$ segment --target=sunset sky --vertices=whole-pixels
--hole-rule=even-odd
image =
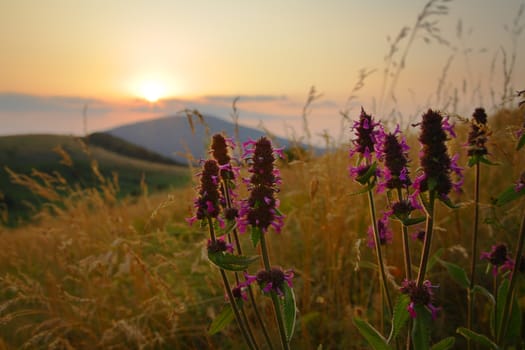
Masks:
[[[522,34],[513,44],[512,29],[525,25],[525,14],[515,20],[523,0],[476,0],[436,1],[436,6],[448,5],[448,14],[429,17],[450,45],[443,45],[434,40],[426,44],[421,29],[408,52],[405,69],[400,75],[395,91],[398,105],[383,94],[385,59],[390,47],[387,37],[394,39],[405,25],[412,28],[426,1],[348,0],[268,0],[180,1],[176,0],[134,1],[19,0],[0,2],[0,134],[32,132],[82,133],[80,122],[83,106],[87,104],[91,132],[134,121],[173,114],[185,108],[193,108],[227,118],[234,97],[241,96],[238,107],[247,124],[256,125],[261,121],[279,133],[286,123],[297,128],[309,88],[313,86],[323,95],[311,108],[311,125],[318,130],[336,131],[340,121],[339,111],[349,109],[355,115],[361,105],[372,112],[386,116],[394,107],[402,115],[412,115],[428,107],[440,108],[456,88],[466,110],[478,104],[491,105],[490,86],[495,90],[497,100],[502,95],[504,51],[509,65],[513,51],[516,58],[511,84],[514,89],[525,89],[525,41]],[[362,68],[372,73],[366,78],[364,87],[352,94]],[[448,61],[449,67],[438,99],[438,84]],[[398,60],[405,49],[408,37],[399,44]],[[144,101],[159,99],[156,103]]]

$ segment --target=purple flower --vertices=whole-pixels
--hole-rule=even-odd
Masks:
[[[493,276],[497,276],[498,272],[512,271],[514,264],[512,260],[509,256],[507,246],[504,244],[499,244],[491,246],[491,251],[487,252],[482,252],[479,257],[483,260],[488,260],[493,267],[492,272]]]
[[[383,172],[383,177],[380,186],[382,182],[387,189],[398,189],[407,188],[411,183],[407,166],[409,161],[408,158],[408,152],[409,148],[404,139],[399,140],[397,136],[400,132],[398,126],[394,132],[387,134],[380,130],[381,137],[377,137],[380,141],[377,148],[378,158],[385,162],[385,168]]]
[[[265,293],[275,292],[279,296],[284,297],[283,286],[284,282],[291,288],[293,288],[292,280],[294,276],[293,270],[289,270],[283,271],[281,267],[272,267],[269,271],[265,270],[261,270],[255,275],[251,275],[245,274],[246,281],[245,282],[245,286],[257,281],[258,284]]]
[[[430,280],[425,280],[419,288],[415,280],[409,280],[405,279],[402,283],[400,290],[402,294],[408,294],[410,298],[410,302],[407,308],[409,313],[412,318],[416,318],[417,314],[415,308],[416,305],[422,305],[426,307],[431,311],[432,319],[436,319],[439,308],[433,305],[434,297],[433,291],[437,286],[431,284]]]
[[[232,244],[226,242],[223,237],[220,237],[213,241],[210,239],[208,240],[207,245],[207,250],[209,254],[224,252],[232,253],[234,252]]]
[[[355,137],[352,141],[353,147],[350,151],[350,157],[357,153],[360,153],[360,162],[364,157],[369,163],[372,159],[372,153],[374,153],[377,142],[377,138],[380,137],[378,129],[380,124],[375,122],[372,117],[372,116],[366,113],[362,107],[358,122],[357,120],[352,127]]]
[[[388,222],[386,214],[382,219],[377,220],[377,225],[378,233],[380,241],[379,244],[381,245],[385,245],[392,242],[393,233],[388,228]],[[367,245],[371,248],[375,247],[375,237],[373,227],[369,226],[367,233],[368,235],[368,241]]]
[[[274,167],[275,157],[275,151],[272,146],[270,140],[265,137],[261,137],[258,141],[248,141],[245,145],[246,148],[245,153],[246,159],[250,165],[249,171],[252,175],[247,183],[250,194],[248,199],[243,202],[239,211],[238,225],[240,232],[245,232],[247,225],[261,229],[265,233],[271,225],[279,233],[284,223],[283,217],[278,210],[279,202],[274,194],[278,191],[278,186],[280,178],[278,170]]]
[[[243,285],[239,285],[231,289],[231,291],[233,296],[238,302],[241,301],[248,301],[246,290],[245,291],[246,287]]]
[[[488,139],[489,131],[487,123],[487,116],[483,108],[476,108],[473,114],[470,122],[471,126],[470,131],[468,135],[468,156],[470,157],[474,156],[481,157],[489,153],[486,147],[486,143]]]
[[[196,210],[196,213],[194,217],[187,219],[188,223],[191,224],[196,221],[208,218],[217,218],[220,212],[220,205],[221,197],[219,191],[218,184],[216,180],[219,173],[219,168],[217,162],[214,160],[208,160],[204,162],[202,171],[200,174],[200,185],[198,189],[198,195],[194,202],[194,206]]]
[[[422,122],[420,123],[421,131],[419,138],[422,148],[420,154],[420,160],[423,173],[415,179],[414,184],[417,193],[431,190],[436,192],[440,198],[444,199],[448,198],[448,194],[454,186],[450,176],[452,172],[457,175],[461,175],[461,170],[455,162],[456,158],[453,161],[448,154],[445,142],[448,139],[446,131],[452,136],[455,136],[452,130],[453,126],[448,123],[448,118],[443,118],[441,114],[430,109],[422,117]],[[458,191],[462,180],[459,180],[455,187]]]

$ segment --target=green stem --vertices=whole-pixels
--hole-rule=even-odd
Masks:
[[[525,238],[525,211],[522,216],[522,220],[521,224],[519,237],[515,255],[514,256],[514,264],[508,291],[506,297],[502,317],[497,334],[497,344],[503,345],[503,339],[505,339],[505,335],[510,319],[510,311],[513,297],[514,293],[514,289],[518,278],[519,272],[519,267],[521,260]]]
[[[408,227],[401,223],[402,233],[403,254],[404,258],[405,271],[405,275],[407,280],[412,280],[411,264],[411,260],[409,246],[408,231]],[[402,195],[401,190],[400,188],[397,189],[398,201],[402,201],[403,199]]]
[[[374,199],[372,190],[371,189],[367,191],[368,193],[369,205],[371,218],[373,227],[375,246],[376,256],[380,274],[381,278],[381,282],[383,291],[384,291],[387,304],[389,311],[391,317],[393,313],[393,306],[388,287],[387,282],[387,278],[383,259],[381,249],[381,243],[377,225],[376,213]]]
[[[263,333],[266,342],[270,350],[274,349],[266,326],[263,320],[260,312],[257,306],[251,285],[247,285],[248,293],[251,304],[253,308],[259,325]],[[225,195],[226,200],[226,204],[228,208],[232,208],[233,206],[229,191],[229,184],[228,179],[223,179],[223,191]],[[234,229],[233,232],[234,239],[237,251],[239,255],[242,255],[242,250],[237,229]],[[250,332],[251,334],[251,328],[249,328]],[[248,271],[243,271],[246,273]],[[237,272],[236,276],[237,278]]]
[[[286,337],[286,333],[284,325],[283,315],[282,314],[280,305],[277,294],[273,291],[270,292],[278,325],[282,346],[284,350],[289,350],[289,345]],[[260,241],[261,245],[261,249],[264,265],[266,271],[271,271],[271,267],[269,257],[267,243],[266,245],[265,233],[261,231],[261,236]]]
[[[258,349],[254,341],[250,336],[243,322],[236,302],[231,290],[231,287],[225,272],[221,267],[220,272],[226,292],[232,308],[236,320],[243,336],[250,349]],[[208,221],[209,231],[212,242],[216,243],[216,236],[214,231],[213,224],[211,217],[208,217]]]
[[[417,284],[418,287],[421,287],[424,281],[426,273],[427,266],[430,254],[430,250],[432,238],[433,228],[433,221],[435,198],[435,191],[429,191],[429,199],[428,208],[426,208],[427,213],[425,237],[424,238],[423,249],[418,273]]]
[[[475,173],[474,196],[474,219],[473,232],[471,246],[471,254],[470,277],[470,283],[469,288],[467,292],[468,303],[467,318],[467,327],[469,330],[473,330],[472,323],[473,319],[474,299],[473,289],[475,285],[475,275],[477,256],[478,256],[477,249],[478,226],[479,216],[479,195],[480,173],[480,166],[479,162],[475,164]],[[467,346],[468,350],[471,350],[472,345],[469,337],[467,340]]]

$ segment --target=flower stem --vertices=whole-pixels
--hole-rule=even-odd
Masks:
[[[247,286],[250,302],[254,310],[257,320],[262,331],[267,344],[270,350],[273,350],[273,346],[266,326],[261,316],[261,314],[257,306],[251,285]],[[227,207],[229,208],[233,207],[230,192],[229,184],[227,179],[223,179],[223,183],[224,189],[223,193],[225,193],[226,203]],[[233,232],[234,239],[237,251],[239,255],[242,255],[242,249],[239,238],[237,229],[234,229]],[[244,271],[246,273],[248,272]],[[237,272],[236,276],[237,278]]]
[[[411,264],[411,260],[409,247],[408,232],[408,227],[401,223],[402,231],[402,237],[403,251],[405,270],[405,275],[407,280],[412,280]],[[398,201],[402,201],[402,193],[400,188],[399,187],[397,193],[398,197]]]
[[[478,254],[477,251],[478,224],[479,218],[479,195],[480,173],[480,166],[479,162],[475,164],[475,173],[474,196],[474,220],[471,250],[470,280],[470,284],[467,293],[468,304],[467,317],[467,329],[472,330],[473,313],[474,305],[474,300],[475,296],[473,292],[473,289],[475,285],[475,278],[476,262]],[[472,345],[469,337],[467,340],[467,348],[470,350]]]
[[[373,227],[375,246],[377,262],[381,278],[381,282],[390,315],[391,317],[393,313],[393,306],[389,291],[387,284],[387,278],[383,259],[380,244],[381,244],[377,224],[376,213],[374,200],[373,193],[371,189],[367,191],[368,195],[370,212]]]
[[[286,335],[283,318],[280,305],[277,294],[273,291],[271,291],[271,296],[278,325],[281,341],[282,346],[284,350],[289,350],[289,346]],[[265,237],[265,233],[261,231],[261,236],[260,241],[261,245],[261,249],[264,265],[266,271],[271,271],[271,266],[269,258],[268,249]]]
[[[225,272],[221,267],[220,272],[226,292],[232,308],[236,320],[243,336],[246,342],[250,349],[258,349],[258,347],[253,339],[248,332],[243,322],[236,302],[231,290],[231,287]],[[214,230],[212,219],[208,216],[208,221],[209,231],[212,242],[216,243],[216,236]]]
[[[435,191],[431,190],[433,191],[429,191],[429,199],[428,208],[426,208],[427,219],[426,220],[426,228],[423,246],[422,257],[421,255],[420,265],[418,273],[417,284],[417,288],[421,287],[424,281],[428,262],[429,258],[433,229],[434,203],[435,205]]]
[[[503,342],[510,318],[511,305],[514,294],[514,289],[518,278],[519,270],[525,237],[525,211],[522,216],[522,220],[520,230],[518,242],[516,249],[516,252],[514,256],[514,264],[513,268],[511,272],[511,278],[508,291],[506,297],[501,321],[499,327],[497,331],[497,344],[503,345]]]

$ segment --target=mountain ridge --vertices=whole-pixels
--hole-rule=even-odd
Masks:
[[[199,160],[207,157],[208,145],[211,136],[216,133],[223,133],[228,137],[234,137],[236,125],[216,116],[205,114],[195,118],[182,115],[173,115],[124,125],[104,131],[105,132],[170,158],[178,162],[187,163],[189,158],[183,155],[190,151],[193,159]],[[276,147],[289,147],[296,144],[284,138],[270,135],[260,130],[239,125],[239,141],[244,142],[250,139],[256,140],[262,136],[269,136]],[[190,125],[190,117],[193,125]]]

